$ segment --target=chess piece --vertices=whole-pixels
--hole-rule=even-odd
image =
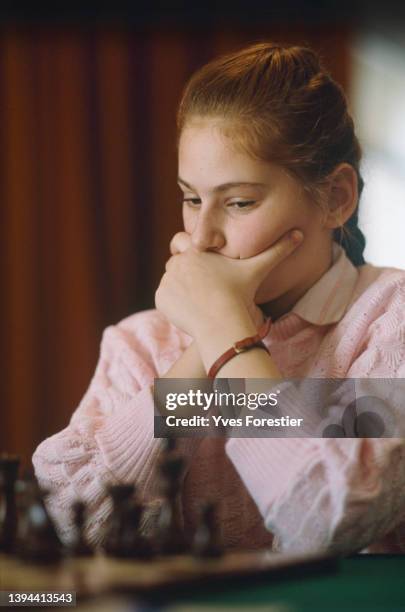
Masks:
[[[167,437],[162,439],[162,450],[163,454],[167,456],[173,453],[177,448],[177,442],[176,438],[172,437],[174,438]]]
[[[185,535],[182,524],[180,492],[182,478],[184,470],[184,459],[174,453],[175,445],[171,442],[167,442],[159,467],[161,475],[164,498],[162,504],[158,520],[157,545],[160,554],[167,555],[183,554],[189,552],[189,543]]]
[[[223,552],[223,548],[221,544],[216,518],[215,505],[213,502],[208,502],[203,507],[201,513],[201,521],[195,533],[193,541],[193,553],[196,557],[207,558],[211,558],[220,557]]]
[[[85,537],[85,503],[79,500],[72,505],[73,520],[75,527],[75,535],[73,541],[69,547],[68,552],[71,556],[78,557],[92,555],[93,552]]]
[[[149,540],[140,532],[140,527],[143,510],[142,504],[138,502],[135,495],[136,491],[135,485],[112,485],[107,489],[113,501],[113,507],[107,531],[104,546],[106,553],[112,556],[126,558],[149,559],[153,554],[152,546]]]
[[[17,530],[14,551],[17,556],[23,556],[24,542],[28,531],[27,510],[29,504],[30,498],[29,494],[33,486],[37,486],[34,476],[25,471],[22,478],[16,481],[16,493],[17,519]]]
[[[124,539],[123,534],[128,514],[129,503],[134,492],[135,487],[131,484],[118,484],[110,485],[107,489],[108,493],[112,499],[113,506],[106,532],[104,543],[104,548],[107,554],[113,556],[119,556],[124,544]]]
[[[61,559],[63,554],[63,546],[58,536],[54,525],[46,508],[45,502],[45,498],[50,492],[40,488],[38,484],[34,479],[25,483],[23,508],[24,512],[22,519],[22,528],[19,532],[17,553],[25,560],[29,560],[41,563],[50,563],[55,562]]]
[[[0,457],[0,551],[10,553],[14,551],[17,529],[16,485],[20,460],[17,456],[5,454],[1,454]]]
[[[126,512],[124,525],[122,532],[122,543],[119,552],[119,556],[123,557],[141,559],[147,559],[151,558],[153,554],[153,550],[151,542],[141,533],[140,528],[141,521],[143,510],[143,506],[135,500],[130,504],[129,504]]]

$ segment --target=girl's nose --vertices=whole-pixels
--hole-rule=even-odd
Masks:
[[[210,219],[203,218],[201,214],[191,235],[191,244],[197,249],[201,251],[219,249],[223,247],[225,243],[225,238],[221,228]]]

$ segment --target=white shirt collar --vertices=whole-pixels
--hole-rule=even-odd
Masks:
[[[322,325],[338,322],[342,318],[352,296],[359,274],[357,267],[356,268],[347,256],[345,250],[338,243],[332,242],[332,258],[333,262],[331,266],[324,274],[296,303],[290,311],[297,314],[302,318],[313,324]]]

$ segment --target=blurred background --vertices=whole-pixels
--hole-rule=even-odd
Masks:
[[[405,251],[401,234],[405,225],[405,20],[396,10],[394,20],[386,3],[384,11],[367,3],[286,1],[275,6],[270,1],[213,5],[174,3],[167,8],[138,4],[102,3],[75,10],[57,2],[57,7],[2,5],[0,12],[0,200],[1,349],[0,450],[21,454],[24,466],[29,468],[32,452],[40,441],[65,426],[88,386],[97,361],[103,328],[139,310],[154,307],[154,294],[164,270],[170,237],[181,228],[180,191],[176,184],[175,114],[182,88],[194,70],[217,55],[263,39],[309,45],[319,51],[331,73],[347,93],[364,152],[363,173],[366,184],[360,207],[360,224],[367,238],[366,260],[376,265],[405,268]]]

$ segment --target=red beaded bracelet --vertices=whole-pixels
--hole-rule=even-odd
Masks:
[[[221,367],[237,354],[258,347],[262,348],[268,352],[269,352],[262,340],[268,333],[271,325],[271,318],[268,318],[261,327],[256,335],[248,337],[236,342],[215,361],[208,371],[208,378],[215,378]]]

